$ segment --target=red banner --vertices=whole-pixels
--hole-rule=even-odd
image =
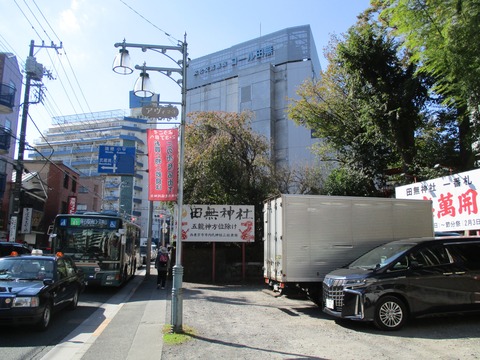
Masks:
[[[68,214],[75,214],[77,210],[77,197],[75,196],[69,196],[68,199]]]
[[[149,201],[176,201],[178,193],[178,129],[151,129],[147,130],[147,134],[149,181]]]

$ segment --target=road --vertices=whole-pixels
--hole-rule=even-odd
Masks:
[[[98,316],[98,326],[90,331],[96,332],[107,317],[111,321],[108,327],[94,343],[82,359],[97,359],[104,356],[114,359],[128,359],[129,348],[124,349],[120,345],[140,346],[141,359],[242,359],[246,360],[271,359],[342,359],[369,360],[373,358],[384,359],[458,359],[467,360],[480,359],[480,315],[455,316],[413,320],[399,332],[383,332],[366,323],[345,321],[337,322],[320,311],[317,306],[300,294],[278,296],[261,283],[245,285],[221,285],[190,283],[183,283],[183,325],[195,331],[190,340],[180,345],[163,344],[160,350],[155,349],[140,336],[138,344],[119,337],[119,330],[137,331],[135,324],[142,321],[150,333],[139,332],[145,336],[158,331],[163,321],[154,322],[144,318],[145,307],[140,303],[151,301],[148,295],[138,299],[129,286],[119,289],[105,289],[89,290],[83,294],[78,309],[72,312],[63,311],[56,316],[48,332],[40,333],[31,330],[4,328],[0,330],[0,351],[2,360],[40,359],[50,351],[96,311],[106,309],[104,316]],[[108,306],[121,304],[122,297],[130,302],[120,312],[111,319]],[[166,296],[166,314],[171,312],[168,292]],[[161,295],[153,284],[153,292]],[[168,314],[160,316],[168,322]],[[124,351],[120,354],[114,352],[120,349]]]
[[[62,310],[54,315],[50,326],[46,332],[39,332],[30,327],[25,326],[19,327],[0,327],[0,350],[1,358],[5,360],[30,359],[39,359],[56,345],[60,343],[62,339],[78,327],[84,320],[88,318],[100,307],[115,295],[128,290],[125,288],[88,288],[81,294],[78,307],[74,311]]]

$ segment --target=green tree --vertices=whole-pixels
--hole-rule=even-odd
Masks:
[[[263,204],[264,200],[276,193],[272,175],[272,168],[269,157],[270,143],[263,137],[253,132],[251,128],[251,113],[243,112],[239,114],[223,112],[195,112],[188,115],[192,121],[186,126],[185,139],[184,204],[208,204],[255,205],[256,229],[256,239],[246,247],[246,255],[249,261],[263,261],[263,244],[261,240],[263,235]],[[221,263],[241,261],[240,252],[236,243],[224,243],[217,246],[217,262]],[[194,262],[198,255],[208,253],[209,244],[188,244],[188,248],[195,251],[186,251],[186,261]],[[204,263],[194,273],[186,276],[200,275],[207,276],[208,271]]]
[[[196,112],[188,114],[192,122],[186,126],[185,141],[185,172],[184,191],[185,203],[200,204],[248,204],[259,205],[274,192],[275,186],[272,180],[269,153],[269,143],[265,138],[253,132],[251,128],[251,114],[246,112],[241,113],[213,112]]]
[[[476,0],[377,0],[372,2],[374,8],[382,9],[382,19],[394,30],[394,34],[402,37],[408,50],[412,54],[411,61],[419,65],[419,71],[430,76],[434,79],[432,91],[441,96],[444,104],[455,110],[458,125],[460,161],[457,165],[461,169],[466,170],[473,167],[472,141],[478,141],[479,133],[480,78],[480,54],[478,47],[480,40],[480,1]]]
[[[322,160],[336,161],[340,170],[334,171],[327,183],[330,193],[355,195],[351,191],[359,191],[359,195],[376,195],[379,188],[380,175],[388,168],[399,167],[405,172],[412,171],[417,153],[415,134],[423,126],[428,100],[428,78],[416,74],[416,68],[409,60],[409,53],[402,51],[402,43],[391,35],[381,24],[373,20],[373,13],[364,13],[355,26],[351,27],[342,41],[335,36],[325,54],[330,63],[319,82],[306,82],[298,92],[300,99],[295,101],[289,110],[290,117],[298,123],[311,127],[317,136],[323,139],[317,150]],[[355,179],[363,185],[353,186],[351,179]],[[338,181],[338,186],[332,186],[332,182]]]

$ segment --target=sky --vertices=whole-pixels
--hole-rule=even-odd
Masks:
[[[31,39],[38,46],[62,45],[61,49],[35,47],[35,59],[52,74],[51,78],[43,76],[44,98],[42,103],[29,105],[30,118],[27,124],[27,142],[32,145],[52,123],[52,117],[125,109],[129,107],[128,95],[138,75],[138,70],[128,77],[112,72],[112,63],[118,51],[113,45],[124,40],[130,43],[165,45],[176,45],[186,37],[189,58],[194,59],[285,28],[310,24],[322,69],[326,69],[327,63],[322,53],[332,34],[342,34],[357,21],[357,16],[370,5],[368,0],[244,0],[237,2],[213,0],[0,0],[0,52],[10,52],[16,56],[21,70],[29,53]],[[160,74],[152,74],[151,79],[162,101],[180,101],[180,88],[171,80]],[[172,67],[176,65],[161,54],[151,51],[144,52],[131,48],[130,53],[133,64],[161,67]],[[181,58],[181,53],[173,51],[168,53],[177,60]]]

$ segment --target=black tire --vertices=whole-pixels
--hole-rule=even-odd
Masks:
[[[75,290],[73,297],[71,301],[67,307],[68,310],[74,310],[76,309],[78,305],[79,291],[80,290],[76,289]]]
[[[48,302],[45,307],[41,318],[37,324],[36,325],[36,329],[40,331],[45,331],[48,327],[50,325],[52,313],[52,303]]]
[[[394,296],[386,296],[381,298],[377,304],[375,309],[374,324],[378,329],[389,331],[393,331],[398,330],[403,327],[407,320],[408,315],[408,311],[406,306],[403,301],[398,298]]]

